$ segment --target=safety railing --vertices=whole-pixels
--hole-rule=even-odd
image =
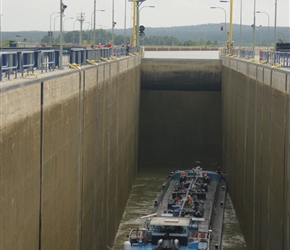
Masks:
[[[4,72],[6,74],[8,79],[10,80],[10,77],[13,72],[15,74],[15,78],[17,78],[17,74],[18,60],[17,52],[12,52],[0,52],[0,81],[2,81],[3,75]]]
[[[55,68],[55,51],[53,50],[45,50],[40,52],[40,65],[41,73],[49,71],[53,71]]]
[[[23,78],[24,74],[25,69],[28,73],[30,69],[33,74],[34,70],[35,62],[34,51],[22,51],[20,55],[20,69],[21,75]]]
[[[101,59],[101,50],[99,49],[90,49],[92,50],[87,50],[86,53],[86,59],[89,60],[93,60],[97,61]]]
[[[102,48],[101,51],[101,57],[104,58],[110,58],[108,57],[112,56],[112,48]]]
[[[277,64],[281,66],[281,67],[285,67],[290,68],[290,53],[288,52],[278,52],[276,53],[275,54],[274,61],[275,63],[273,64],[277,65]]]
[[[49,47],[46,51],[44,48],[29,48],[31,49],[23,48],[9,48],[9,49],[0,51],[0,81],[2,81],[3,75],[9,79],[10,79],[12,73],[15,73],[15,78],[17,78],[17,73],[20,72],[22,77],[28,75],[29,71],[33,73],[36,69],[41,70],[41,73],[52,71],[60,65],[59,58],[59,50],[53,50]],[[81,48],[83,47],[75,48],[65,48],[64,52],[63,61],[63,65],[67,64],[68,61],[70,64],[85,65],[93,61],[109,61],[112,56],[116,57],[120,57],[128,55],[128,54],[137,52],[139,48],[133,47],[128,48],[124,47],[116,47],[111,48]]]
[[[253,50],[243,49],[232,50],[230,54],[224,49],[220,51],[220,54],[224,56],[236,57],[247,60],[247,61],[256,62],[260,64],[267,64],[273,67],[279,67],[290,68],[290,52],[286,51],[279,51],[263,50],[261,49],[254,52]]]
[[[82,48],[72,48],[70,52],[70,63],[83,64],[87,63],[86,62],[86,49]]]

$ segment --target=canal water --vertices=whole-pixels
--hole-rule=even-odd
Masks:
[[[171,171],[174,171],[178,169],[153,169],[149,167],[145,169],[139,169],[138,174],[128,200],[127,205],[114,242],[113,250],[122,250],[124,241],[126,241],[130,228],[137,227],[143,224],[145,222],[140,217],[150,214],[154,201],[161,189],[164,181]],[[245,242],[239,226],[231,200],[228,194],[226,202],[225,214],[223,230],[223,237],[222,250],[247,250]],[[149,51],[145,53],[145,58],[176,58],[199,59],[219,59],[219,51]]]

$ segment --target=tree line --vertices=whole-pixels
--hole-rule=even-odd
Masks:
[[[145,36],[140,41],[141,45],[188,46],[224,46],[227,39],[227,33],[229,28],[227,23],[227,31],[224,23],[218,24],[207,24],[186,26],[153,28],[149,27],[145,27]],[[24,42],[23,41],[39,43],[46,45],[50,45],[50,37],[48,36],[48,32],[40,31],[22,31],[20,32],[2,32],[2,47],[6,39],[6,45],[11,40]],[[233,40],[235,41],[234,45],[252,46],[253,28],[251,25],[241,25],[242,31],[240,34],[240,25],[234,23],[233,28]],[[256,36],[255,44],[258,46],[264,46],[273,45],[274,41],[273,37],[274,31],[274,27],[266,27],[259,26],[255,28]],[[96,43],[100,43],[104,44],[112,40],[112,35],[111,30],[96,29],[95,38]],[[126,30],[127,37],[124,39],[124,29],[115,29],[114,34],[114,43],[118,45],[130,41],[129,35],[133,31],[130,29]],[[290,34],[289,27],[277,27],[277,42],[289,42]],[[79,44],[79,31],[70,31],[64,33],[64,43],[71,44]],[[82,35],[83,45],[90,45],[93,39],[91,30],[83,30]],[[56,32],[52,38],[53,44],[59,44],[59,32]]]

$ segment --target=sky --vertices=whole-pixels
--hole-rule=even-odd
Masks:
[[[224,23],[226,18],[229,23],[230,11],[230,3],[222,3],[218,0],[145,0],[140,7],[140,23],[146,27],[166,27],[203,24],[212,23]],[[59,12],[60,0],[0,0],[2,17],[1,22],[1,31],[25,31],[38,30],[40,31],[59,30],[60,22],[57,12]],[[114,20],[116,23],[115,29],[123,29],[126,21],[126,28],[132,27],[132,3],[127,0],[96,0],[97,9],[96,16],[96,22],[97,28],[111,29],[113,20],[112,15],[114,11]],[[65,11],[64,24],[64,31],[78,30],[81,24],[75,19],[82,13],[84,13],[85,19],[82,30],[91,29],[92,16],[95,0],[62,0],[67,7]],[[249,25],[253,24],[254,16],[254,0],[233,0],[233,23],[240,24],[240,14],[242,8],[242,24]],[[256,11],[267,12],[265,13],[256,14],[256,25],[268,27],[268,14],[269,18],[270,26],[274,26],[275,12],[275,0],[256,0]],[[277,26],[285,26],[290,27],[290,19],[289,0],[277,0]],[[224,9],[213,9],[209,7],[220,7]],[[155,6],[154,8],[145,6]],[[112,7],[114,1],[114,8]]]

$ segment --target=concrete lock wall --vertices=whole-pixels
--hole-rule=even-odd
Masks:
[[[221,64],[220,60],[198,59],[156,59],[144,58],[142,61],[142,89],[155,90],[172,90],[195,91],[221,91]]]
[[[137,169],[138,130],[140,87],[140,70],[141,58],[136,56],[96,66],[86,66],[81,71],[69,69],[41,75],[36,79],[27,80],[18,79],[2,83],[0,96],[1,144],[0,158],[1,178],[0,186],[1,190],[0,205],[1,216],[0,231],[0,250],[35,249],[59,250],[68,249],[104,249],[112,245]]]
[[[178,169],[191,168],[195,166],[195,160],[200,159],[203,167],[216,169],[221,163],[222,150],[221,95],[221,60],[153,59],[146,59],[142,59],[141,70],[141,90],[140,117],[139,154],[139,168],[156,168],[154,169],[167,168],[169,171]]]
[[[233,201],[238,218],[249,249],[290,249],[290,230],[289,223],[290,201],[289,130],[289,104],[290,74],[288,70],[278,69],[273,69],[269,67],[231,58],[224,58],[222,71],[223,79],[222,89],[223,111],[223,153],[224,171],[228,177],[230,194]]]

